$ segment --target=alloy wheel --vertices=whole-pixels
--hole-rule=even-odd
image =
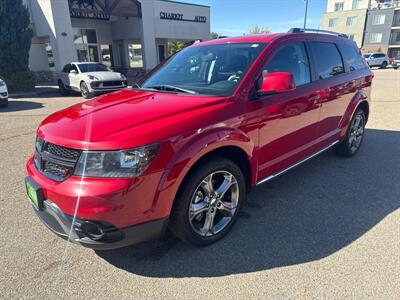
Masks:
[[[239,196],[239,185],[234,175],[226,171],[215,171],[203,179],[196,189],[192,197],[189,207],[189,221],[192,228],[197,234],[204,237],[208,237],[216,235],[229,225],[233,219],[238,206]]]
[[[349,141],[348,140],[350,149],[353,153],[357,151],[361,144],[364,132],[364,120],[362,114],[357,114],[359,115],[356,115],[352,123],[350,128]]]

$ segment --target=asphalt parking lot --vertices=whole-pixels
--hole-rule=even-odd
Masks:
[[[303,298],[332,299],[400,299],[400,70],[374,70],[376,76],[373,89],[371,113],[363,146],[358,155],[350,159],[339,158],[328,152],[282,176],[252,191],[241,216],[232,233],[215,245],[205,248],[192,248],[169,236],[161,241],[114,251],[98,252],[67,243],[54,235],[37,219],[26,196],[23,181],[25,174],[24,163],[33,150],[35,131],[41,120],[50,113],[81,101],[80,97],[61,97],[57,95],[25,99],[11,99],[8,109],[0,109],[0,297],[4,299],[15,298],[98,298],[111,299],[206,298],[254,298],[295,299]]]

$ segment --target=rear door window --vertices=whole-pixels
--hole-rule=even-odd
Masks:
[[[338,46],[342,54],[344,60],[349,69],[350,73],[352,71],[364,69],[366,67],[362,58],[358,50],[358,49],[355,48],[349,45],[346,45],[342,44]]]
[[[314,55],[317,75],[319,79],[326,79],[344,73],[344,67],[343,63],[342,58],[335,44],[331,43],[323,42],[311,42],[310,45]]]

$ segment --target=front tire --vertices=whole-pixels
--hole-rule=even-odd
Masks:
[[[220,157],[216,157],[193,171],[188,178],[184,181],[175,201],[171,216],[170,227],[173,233],[183,241],[196,246],[207,246],[223,238],[230,230],[233,225],[236,221],[242,204],[245,198],[246,190],[245,178],[240,168],[232,161],[228,159]]]
[[[81,82],[80,87],[81,94],[83,98],[87,99],[91,99],[93,96],[94,95],[90,92],[88,87],[86,83],[85,82]]]
[[[351,157],[355,155],[359,150],[362,144],[364,137],[366,121],[366,116],[364,110],[358,108],[355,113],[350,123],[347,133],[345,137],[335,148],[335,152],[340,156],[347,157]]]
[[[381,66],[381,69],[386,69],[387,65],[388,65],[386,61],[384,61]]]

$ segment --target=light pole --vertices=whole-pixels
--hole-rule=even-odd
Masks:
[[[306,4],[305,9],[304,24],[304,29],[306,29],[307,20],[308,8],[308,0],[305,0]]]

